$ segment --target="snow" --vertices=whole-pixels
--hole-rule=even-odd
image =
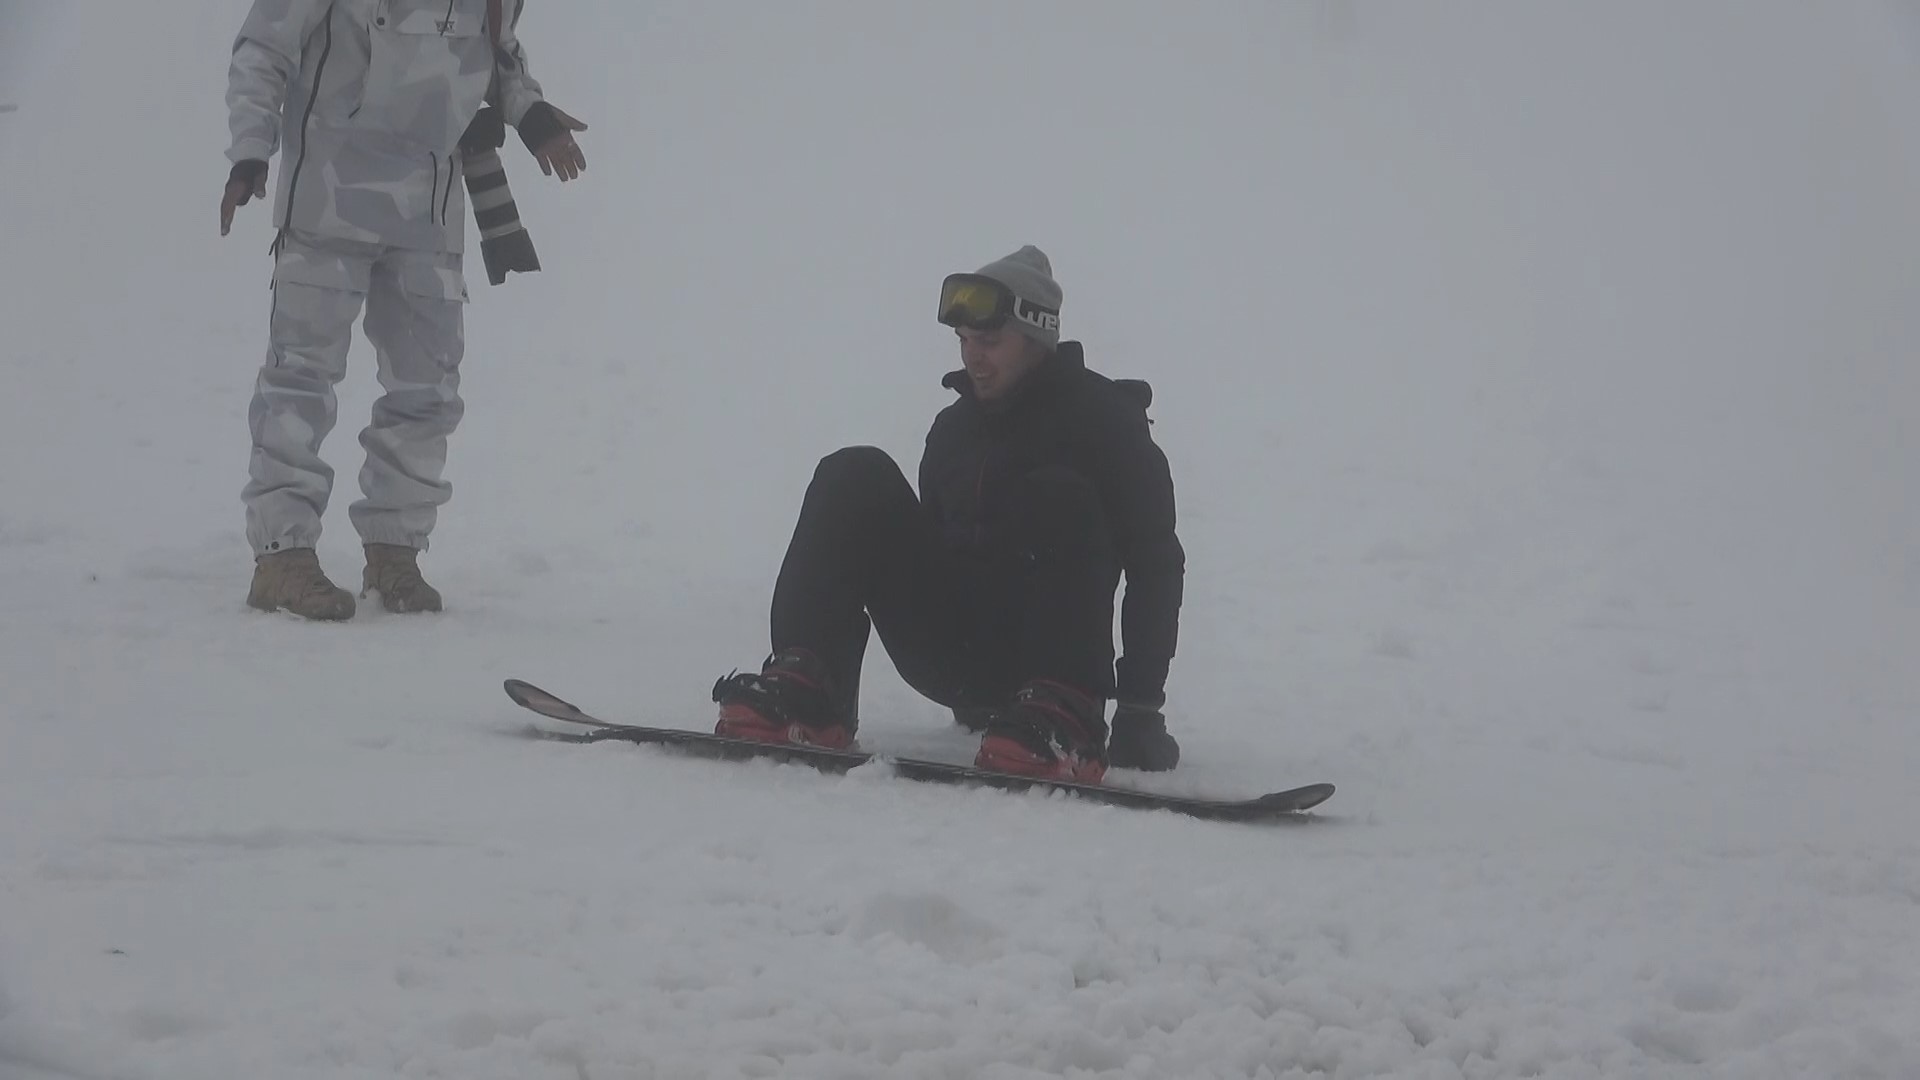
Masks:
[[[1487,5],[993,5],[936,13],[903,5],[532,4],[523,31],[554,100],[586,122],[587,176],[561,187],[510,146],[509,173],[547,270],[491,289],[474,263],[464,421],[451,453],[455,495],[423,566],[451,601],[446,615],[316,626],[245,610],[244,410],[265,334],[267,216],[256,203],[218,237],[225,57],[243,2],[183,0],[116,11],[113,36],[61,5],[1,5],[0,266],[7,390],[0,407],[0,1076],[7,1080],[770,1077],[1901,1078],[1920,1076],[1920,674],[1917,208],[1920,15],[1908,4]],[[901,780],[531,742],[499,682],[518,675],[604,715],[706,727],[711,680],[762,657],[767,594],[813,462],[844,443],[879,444],[911,468],[953,350],[930,316],[937,279],[1034,241],[1066,285],[1065,321],[1099,369],[1154,381],[1156,433],[1175,463],[1191,576],[1169,711],[1186,753],[1176,774],[1120,779],[1170,790],[1245,793],[1329,779],[1340,789],[1309,825],[1260,829]],[[964,759],[968,739],[899,683],[875,648],[864,707],[871,744]],[[321,557],[346,582],[359,572],[346,515],[373,378],[362,339],[326,452],[341,477]]]

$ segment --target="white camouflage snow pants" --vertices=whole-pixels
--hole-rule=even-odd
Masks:
[[[318,454],[337,417],[335,386],[344,378],[353,324],[365,307],[364,332],[375,351],[382,394],[359,440],[366,454],[358,479],[363,497],[349,507],[349,517],[364,543],[400,544],[424,550],[439,508],[450,499],[452,488],[443,478],[449,438],[465,412],[459,389],[459,367],[464,351],[463,306],[467,299],[460,254],[424,252],[309,236],[289,230],[280,246],[274,271],[269,352],[258,373],[248,415],[252,439],[248,481],[243,490],[247,538],[256,554],[317,545],[335,474]]]

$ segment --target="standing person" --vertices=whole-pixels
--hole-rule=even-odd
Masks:
[[[463,416],[458,373],[464,350],[466,180],[472,186],[490,270],[497,284],[496,254],[512,269],[537,269],[492,154],[510,123],[548,174],[569,182],[586,166],[573,134],[587,127],[545,101],[514,32],[521,0],[503,20],[503,0],[254,0],[233,46],[227,94],[231,169],[221,204],[221,234],[228,234],[236,208],[267,194],[268,158],[280,150],[269,345],[250,405],[251,459],[245,488],[246,534],[256,558],[248,605],[319,619],[347,619],[355,612],[354,596],[327,578],[314,554],[334,477],[318,450],[336,421],[335,385],[344,377],[352,327],[363,309],[383,391],[359,440],[367,456],[358,478],[363,497],[348,509],[366,554],[361,596],[376,592],[390,612],[439,611],[443,598],[422,577],[416,562],[452,489],[443,478],[449,436]]]
[[[1167,460],[1149,433],[1150,388],[1142,381],[1110,379],[1086,367],[1082,344],[1059,338],[1062,293],[1044,253],[1030,245],[973,273],[950,275],[943,284],[937,315],[957,336],[962,366],[943,380],[959,397],[935,417],[920,464],[918,497],[900,468],[880,449],[854,446],[827,456],[815,471],[774,589],[771,614],[772,653],[758,673],[736,673],[716,683],[717,734],[770,742],[847,747],[857,731],[859,672],[872,628],[907,683],[982,733],[975,764],[1029,776],[1095,782],[1109,766],[1172,769],[1179,753],[1161,712],[1183,594],[1184,552],[1175,530],[1174,488]],[[1126,654],[1114,662],[1114,596],[1123,572],[1127,586],[1121,616]],[[1107,699],[1118,698],[1109,744]]]

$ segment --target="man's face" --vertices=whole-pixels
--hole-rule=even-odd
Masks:
[[[962,362],[973,384],[975,396],[982,400],[993,400],[1005,396],[1047,356],[1046,348],[1007,324],[996,329],[985,331],[962,328],[957,330]]]

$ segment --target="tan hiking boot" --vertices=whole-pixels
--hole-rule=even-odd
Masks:
[[[417,550],[403,545],[365,544],[367,563],[364,571],[362,596],[377,591],[386,610],[397,613],[436,612],[442,610],[442,598],[436,590],[425,582],[417,566]]]
[[[334,621],[350,619],[355,611],[355,602],[351,593],[330,581],[322,570],[314,549],[296,548],[259,556],[246,603],[255,609],[271,612],[283,609],[308,619]]]

